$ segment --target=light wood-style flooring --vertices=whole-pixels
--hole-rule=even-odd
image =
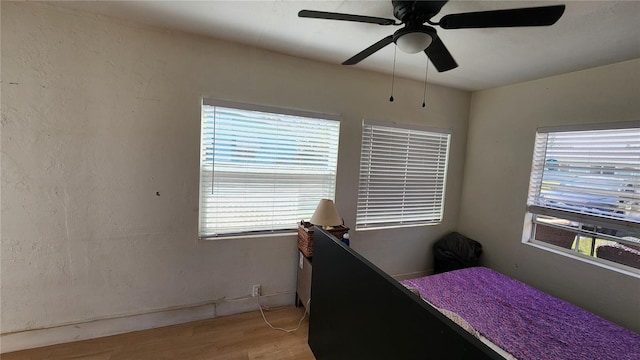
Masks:
[[[1,360],[61,360],[65,359],[82,360],[163,360],[167,359],[194,360],[216,359],[229,360],[285,360],[290,359],[300,360],[315,359],[307,343],[308,325],[308,314],[297,331],[288,333],[272,329],[265,324],[259,311],[241,314],[148,330],[129,333],[8,353],[0,355]],[[304,308],[296,308],[292,306],[265,311],[266,316],[273,326],[289,329],[296,327],[304,312]]]

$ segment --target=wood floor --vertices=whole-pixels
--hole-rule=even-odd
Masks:
[[[114,360],[118,359],[145,360],[149,359],[158,360],[170,359],[191,360],[219,359],[240,360],[282,360],[293,359],[298,360],[315,359],[307,343],[308,325],[308,315],[302,323],[299,330],[292,333],[287,333],[269,328],[263,320],[260,311],[242,314],[130,333],[9,353],[0,355],[1,360],[60,360],[64,359],[83,360]],[[304,312],[303,308],[296,308],[292,306],[264,312],[266,316],[273,326],[289,329],[296,327]]]

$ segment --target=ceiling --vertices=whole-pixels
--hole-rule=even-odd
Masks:
[[[445,30],[436,27],[438,34],[460,66],[447,72],[439,73],[429,64],[428,82],[474,91],[640,58],[640,1],[453,1],[446,4],[432,20],[436,21],[445,14],[550,5],[566,4],[566,11],[556,24],[546,27],[537,27]],[[399,27],[354,22],[299,18],[296,14],[303,9],[337,12],[394,19],[390,0],[368,1],[354,0],[332,1],[290,1],[286,0],[258,1],[218,1],[77,1],[56,3],[61,6],[83,10],[155,26],[215,37],[277,52],[334,64],[339,64],[372,44],[396,31]],[[426,62],[425,53],[407,54],[397,50],[395,75],[424,81]],[[389,45],[353,67],[385,73],[392,73],[395,46]]]

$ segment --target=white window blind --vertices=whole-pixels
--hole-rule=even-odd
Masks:
[[[252,233],[260,234],[295,229],[298,221],[310,218],[320,199],[325,198],[333,199],[335,191],[339,129],[339,122],[334,120],[264,111],[256,111],[255,105],[248,109],[220,106],[215,102],[205,100],[202,110],[200,203],[200,237],[228,236]]]
[[[405,127],[365,122],[363,127],[356,225],[356,229],[367,229],[425,224],[436,224],[442,221],[444,206],[445,185],[450,137],[448,133]]]
[[[626,222],[640,223],[640,127],[599,130],[569,131],[538,131],[536,138],[528,201],[529,211],[535,214],[544,214],[576,221],[582,221],[586,218],[593,223],[605,225],[610,228],[627,229]]]

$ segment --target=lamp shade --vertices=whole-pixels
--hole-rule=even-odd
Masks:
[[[335,226],[342,225],[342,219],[338,213],[338,212],[333,201],[329,199],[321,199],[315,211],[310,220],[311,223],[315,225],[326,226]]]

